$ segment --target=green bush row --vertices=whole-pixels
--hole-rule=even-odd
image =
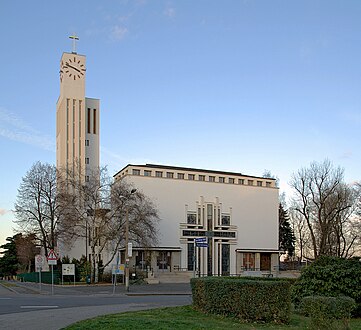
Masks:
[[[292,288],[292,298],[297,308],[300,305],[302,298],[308,296],[347,296],[355,299],[357,306],[354,312],[354,315],[361,316],[361,262],[359,258],[354,258],[348,259],[333,257],[322,256],[309,266],[303,269],[300,277]]]
[[[206,277],[202,278],[195,278],[191,280],[194,307],[203,312],[236,317],[247,322],[288,323],[291,315],[290,281],[268,280],[262,278],[254,279],[214,277]]]
[[[349,329],[349,320],[350,320],[352,311],[356,307],[355,300],[349,297],[336,297],[314,296],[303,297],[300,307],[301,312],[307,316],[311,317],[311,324],[312,328],[317,329]],[[341,323],[336,321],[341,319]]]

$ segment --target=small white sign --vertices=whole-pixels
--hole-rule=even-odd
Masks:
[[[63,277],[65,275],[75,275],[75,264],[62,264],[62,273]]]
[[[42,269],[44,265],[45,261],[45,256],[40,255],[36,255],[35,258],[35,266],[37,270]]]
[[[132,243],[130,243],[132,242],[128,243],[128,257],[132,257]]]
[[[49,253],[47,257],[48,263],[48,265],[57,265],[57,259],[58,259],[53,249],[50,249]]]

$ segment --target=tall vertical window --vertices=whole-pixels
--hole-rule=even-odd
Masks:
[[[156,171],[156,177],[162,177],[163,176],[163,172],[161,171]]]
[[[257,186],[263,187],[262,186],[262,181],[257,181]]]
[[[212,228],[213,222],[213,208],[212,204],[207,204],[207,230],[210,231],[211,231],[213,227]]]
[[[97,115],[97,110],[95,109],[93,109],[93,133],[96,134],[96,126],[97,128],[96,124],[97,125],[96,121]]]
[[[173,178],[174,176],[173,172],[167,172],[167,178]]]
[[[209,176],[209,182],[215,182],[215,176]]]
[[[188,243],[187,245],[188,249],[187,254],[187,266],[188,271],[190,271],[194,270],[194,260],[195,254],[194,243]]]
[[[221,272],[222,276],[226,276],[230,274],[230,245],[228,244],[222,244],[221,247],[222,245],[221,251],[222,249],[222,268]]]
[[[91,110],[89,107],[87,110],[87,133],[90,134],[91,132],[90,126],[91,122]]]

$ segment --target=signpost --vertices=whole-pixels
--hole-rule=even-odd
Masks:
[[[35,258],[35,267],[36,269],[39,273],[39,289],[41,292],[41,272],[44,265],[45,259],[45,257],[41,255],[36,255]]]
[[[194,256],[193,273],[193,277],[195,277],[196,267],[196,259],[197,254],[196,247],[200,248],[203,247],[208,247],[207,237],[198,237],[194,239]]]
[[[53,249],[50,249],[49,253],[47,257],[48,265],[51,265],[52,281],[52,296],[54,293],[54,284],[53,269],[53,265],[57,265],[57,259],[58,259]]]
[[[75,285],[75,264],[62,264],[62,286],[63,284],[63,277],[64,275],[69,276],[74,276],[74,287]]]

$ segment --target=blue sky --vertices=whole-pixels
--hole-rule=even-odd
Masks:
[[[12,232],[13,206],[21,179],[35,161],[55,163],[55,124],[56,102],[59,95],[59,63],[62,52],[71,52],[71,42],[67,37],[75,32],[80,37],[78,53],[87,55],[87,96],[101,99],[101,163],[108,166],[112,175],[128,163],[152,163],[240,172],[260,176],[266,168],[279,177],[281,190],[289,194],[288,182],[292,173],[314,161],[321,161],[327,158],[345,169],[346,182],[360,181],[361,150],[361,1],[265,1],[197,1],[193,0],[171,1],[109,1],[37,1],[0,1],[1,72],[0,77],[0,245]]]

